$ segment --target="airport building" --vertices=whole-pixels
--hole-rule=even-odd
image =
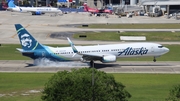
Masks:
[[[167,15],[175,13],[180,13],[180,0],[162,0],[150,1],[151,0],[147,1],[141,2],[141,5],[143,5],[145,12],[149,12],[154,14],[158,14],[162,13],[161,15],[167,14]]]
[[[74,2],[76,5],[80,5],[81,3],[85,2],[89,5],[87,6],[93,7],[97,7],[99,8],[106,5],[110,4],[114,4],[116,5],[121,4],[130,5],[134,5],[139,4],[137,3],[144,1],[148,1],[146,0],[14,0],[14,1],[16,5],[27,6],[49,6],[47,5],[57,6],[56,4],[60,3],[62,4],[66,4]],[[0,0],[0,7],[2,7],[2,3],[5,2],[10,1],[8,0]]]
[[[143,6],[144,9],[146,13],[157,13],[168,14],[168,15],[173,13],[176,12],[180,12],[180,0],[14,0],[14,2],[16,5],[23,6],[52,6],[56,7],[59,5],[57,4],[66,5],[68,8],[73,3],[78,6],[81,6],[85,1],[89,7],[97,8],[101,8],[107,5],[120,5]],[[7,3],[5,6],[5,3],[9,0],[0,0],[0,9],[8,7],[7,6]]]

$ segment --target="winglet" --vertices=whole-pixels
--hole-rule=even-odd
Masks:
[[[74,43],[67,37],[67,39],[72,48],[72,49],[74,53],[78,53],[78,51],[75,47]]]

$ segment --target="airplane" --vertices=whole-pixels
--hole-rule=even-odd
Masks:
[[[1,5],[2,3],[2,9],[5,10],[8,8],[7,3],[4,1],[2,1]]]
[[[113,10],[111,9],[99,9],[101,10],[94,8],[90,8],[89,5],[88,7],[86,3],[83,4],[84,8],[84,11],[92,13],[107,13],[112,14],[113,12]]]
[[[17,6],[14,4],[14,0],[10,0],[8,3],[8,7],[7,10],[14,12],[31,12],[33,16],[34,15],[41,15],[47,13],[55,13],[57,16],[58,13],[62,13],[62,11],[60,9],[52,7],[23,7]]]
[[[68,38],[67,39],[71,47],[57,47],[57,48],[44,45],[38,42],[21,24],[15,24],[15,26],[22,48],[23,49],[17,48],[17,50],[21,52],[23,56],[26,56],[32,58],[33,60],[38,59],[46,58],[53,61],[64,61],[62,62],[69,61],[74,61],[89,62],[90,60],[90,66],[93,66],[95,60],[96,61],[100,61],[103,63],[107,63],[116,62],[117,57],[118,58],[133,57],[148,57],[146,56],[154,57],[153,61],[156,62],[156,58],[170,51],[169,50],[169,49],[159,44],[155,43],[142,42],[132,43],[114,44],[102,45],[82,46],[75,46],[73,42]]]
[[[83,4],[84,8],[84,11],[92,13],[99,13],[99,10],[95,8],[91,8],[86,5],[88,4]]]

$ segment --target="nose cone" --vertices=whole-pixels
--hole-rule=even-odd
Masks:
[[[164,48],[165,53],[169,52],[169,49],[165,47]]]

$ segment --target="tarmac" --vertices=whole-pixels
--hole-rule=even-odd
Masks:
[[[103,71],[109,73],[157,73],[157,74],[161,73],[176,74],[180,74],[180,62],[178,61],[160,61],[156,62],[144,61],[143,62],[137,61],[119,61],[119,62],[104,64],[106,63],[95,62],[94,68],[99,69],[97,70]],[[51,63],[38,65],[34,65],[32,60],[1,60],[0,63],[0,72],[33,72],[42,73],[46,72],[53,73],[60,71],[64,71],[65,70],[69,71],[73,68],[77,69],[80,68],[90,68],[88,63],[74,62],[69,62],[67,63],[61,62],[54,64],[56,63]]]
[[[60,16],[52,16],[48,14],[37,16],[33,16],[29,13],[21,13],[5,11],[0,11],[0,17],[1,15],[0,24],[0,44],[19,44],[19,40],[15,31],[14,24],[22,24],[40,43],[45,44],[68,44],[66,38],[69,33],[72,34],[75,32],[88,31],[92,31],[96,32],[101,31],[180,31],[180,29],[95,29],[81,28],[77,28],[73,25],[91,24],[100,23],[104,24],[123,23],[131,24],[136,23],[179,23],[180,25],[180,20],[172,19],[174,18],[169,19],[162,17],[153,18],[145,16],[136,16],[131,18],[123,17],[119,18],[113,15],[110,15],[109,18],[101,17],[89,16],[88,13],[78,13],[64,14]],[[96,61],[95,68],[110,73],[180,73],[180,62],[170,61],[165,61],[149,62],[143,61],[145,62],[134,61],[136,62],[128,61],[122,61],[124,62],[119,61],[111,64],[105,64],[97,62]],[[63,65],[43,66],[42,65],[38,66],[33,66],[33,61],[21,60],[2,60],[0,63],[0,72],[55,72],[65,70],[69,70],[73,68],[77,68],[88,67],[87,63],[83,64],[79,63],[80,65],[71,66],[67,65]],[[71,40],[76,44],[104,44],[125,43],[121,41],[112,42],[110,41],[89,41]],[[52,33],[63,33],[60,39],[50,37]],[[162,44],[180,44],[179,42],[155,42]],[[72,26],[65,26],[70,25]]]

